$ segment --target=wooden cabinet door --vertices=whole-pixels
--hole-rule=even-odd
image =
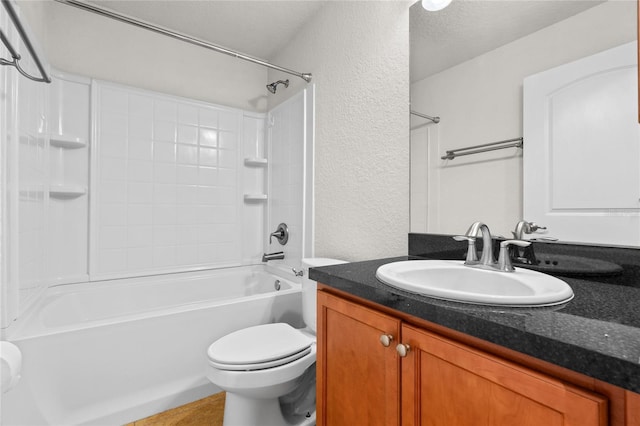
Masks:
[[[407,356],[402,359],[402,425],[443,426],[603,426],[607,424],[607,400],[601,396],[582,390],[526,368],[408,325],[402,325],[402,343],[411,346]]]
[[[395,350],[400,330],[400,321],[395,318],[344,300],[322,292],[318,292],[317,361],[317,424],[329,426],[353,425],[382,426],[399,425],[400,375],[400,360]],[[381,334],[393,336],[393,341],[386,347],[380,341]]]

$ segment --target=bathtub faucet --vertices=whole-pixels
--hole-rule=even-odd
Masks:
[[[262,258],[262,262],[267,262],[271,260],[285,259],[284,258],[284,252],[280,252],[268,253],[264,253]]]

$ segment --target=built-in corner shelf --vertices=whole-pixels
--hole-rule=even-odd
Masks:
[[[269,197],[265,194],[245,194],[244,197],[244,201],[247,202],[259,202],[266,201]]]
[[[54,147],[68,149],[73,149],[82,148],[87,146],[87,141],[83,138],[73,136],[65,135],[50,135],[50,145]]]
[[[49,195],[51,198],[60,199],[72,199],[80,197],[87,193],[86,187],[79,185],[50,185]]]
[[[256,167],[266,167],[269,161],[265,158],[257,158],[253,157],[251,158],[245,158],[244,161],[245,166]]]

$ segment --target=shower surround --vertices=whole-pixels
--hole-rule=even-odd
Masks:
[[[18,250],[9,264],[9,278],[4,284],[4,291],[14,297],[4,298],[2,329],[8,328],[48,285],[52,285],[217,268],[259,263],[263,252],[273,249],[266,238],[273,223],[288,222],[292,233],[284,261],[274,262],[284,267],[299,267],[300,258],[311,251],[310,224],[310,204],[312,200],[312,138],[313,90],[308,88],[267,114],[254,113],[54,71],[54,82],[48,87],[4,76],[17,89],[4,102],[7,120],[16,124],[3,135],[9,172],[6,192],[8,224],[9,246]]]
[[[235,329],[280,320],[297,325],[300,317],[300,288],[291,268],[301,269],[300,258],[312,255],[313,85],[264,115],[56,71],[51,86],[35,86],[0,69],[0,77],[6,89],[0,112],[10,125],[2,134],[3,166],[9,171],[3,183],[3,230],[11,255],[4,269],[2,308],[2,339],[14,342],[24,352],[23,379],[4,399],[3,421],[19,424],[79,424],[107,419],[120,422],[135,420],[218,391],[204,380],[205,347],[218,337]],[[267,238],[273,223],[288,222],[291,235],[282,260],[261,263],[262,253],[274,250]],[[169,347],[175,348],[155,366],[146,362]],[[173,346],[178,335],[188,339]]]

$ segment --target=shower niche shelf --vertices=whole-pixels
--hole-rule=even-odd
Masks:
[[[66,185],[61,184],[57,185],[50,185],[49,195],[51,198],[60,199],[72,199],[80,197],[87,193],[86,187],[79,185]]]
[[[51,135],[50,138],[50,144],[52,147],[68,149],[75,149],[82,148],[87,146],[87,141],[83,138],[67,135]]]
[[[247,202],[262,202],[267,200],[268,198],[269,197],[265,194],[245,194],[244,197],[244,201]]]
[[[249,157],[251,158],[245,158],[244,161],[245,166],[254,167],[266,167],[268,164],[268,160],[265,158]]]

